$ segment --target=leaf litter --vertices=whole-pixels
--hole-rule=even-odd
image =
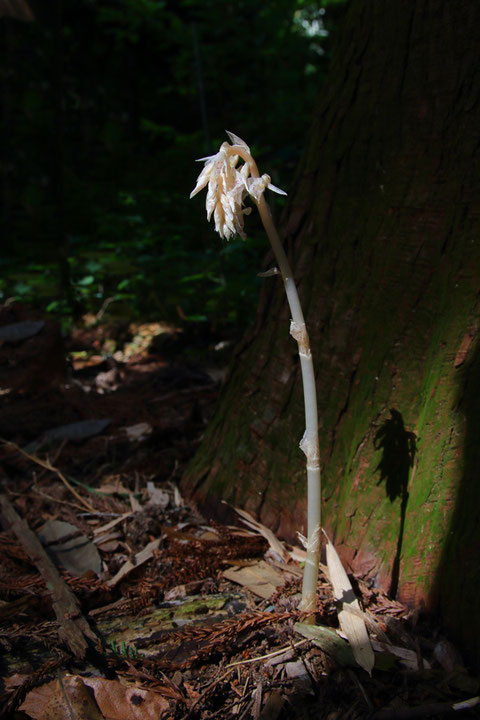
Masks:
[[[262,720],[306,719],[443,717],[446,713],[478,718],[478,680],[467,672],[458,651],[432,624],[355,577],[356,597],[350,580],[330,540],[326,544],[327,567],[320,575],[314,626],[299,610],[302,550],[288,545],[243,509],[236,510],[245,526],[222,525],[204,518],[181,497],[177,481],[199,442],[219,389],[200,367],[193,369],[147,354],[141,356],[131,355],[113,365],[119,381],[100,390],[95,377],[106,369],[104,362],[79,368],[59,386],[20,392],[21,367],[15,378],[15,387],[5,394],[0,433],[6,443],[0,446],[2,511],[0,586],[0,641],[3,685],[0,694],[0,717],[53,718],[198,720],[217,717]],[[29,340],[33,356],[43,329]],[[98,418],[109,418],[108,424],[96,423]]]

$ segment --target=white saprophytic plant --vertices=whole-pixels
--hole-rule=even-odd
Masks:
[[[208,221],[213,215],[216,230],[222,238],[229,239],[237,234],[244,238],[244,216],[250,213],[251,208],[244,207],[244,201],[248,196],[252,199],[258,210],[275,255],[284,284],[291,315],[290,333],[298,344],[303,382],[306,428],[300,446],[306,457],[307,465],[307,505],[308,509],[307,528],[307,551],[300,609],[312,614],[315,609],[321,538],[321,489],[317,406],[314,374],[309,339],[300,302],[290,266],[274,224],[269,207],[264,198],[265,188],[284,195],[283,191],[271,184],[271,177],[265,174],[261,176],[247,144],[237,136],[228,132],[231,144],[224,142],[216,155],[201,159],[205,165],[190,196],[191,198],[208,185],[206,205]],[[313,613],[309,621],[314,622]],[[240,159],[244,162],[239,166]]]

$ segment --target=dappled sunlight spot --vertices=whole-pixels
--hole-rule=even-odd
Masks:
[[[172,336],[178,335],[181,331],[181,329],[170,324],[161,322],[152,322],[140,324],[132,323],[129,327],[129,332],[133,335],[132,340],[124,344],[122,350],[117,350],[113,356],[116,360],[125,361],[133,356],[142,355],[148,355],[153,338],[166,334]]]

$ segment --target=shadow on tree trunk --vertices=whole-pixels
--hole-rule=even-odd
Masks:
[[[396,550],[393,564],[389,590],[390,596],[394,598],[397,594],[400,570],[400,562],[405,524],[406,511],[409,497],[408,488],[409,474],[414,462],[416,451],[416,433],[406,431],[401,413],[393,407],[390,411],[391,417],[385,421],[375,435],[374,442],[375,449],[382,449],[382,457],[376,469],[381,475],[377,485],[385,480],[385,489],[389,500],[393,503],[397,498],[401,498],[400,515],[400,524]]]

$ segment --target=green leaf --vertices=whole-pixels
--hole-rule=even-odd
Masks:
[[[76,284],[82,286],[88,286],[94,283],[96,278],[92,275],[87,275],[77,281]]]
[[[208,317],[204,315],[189,315],[184,317],[184,320],[188,322],[206,322],[208,321]]]
[[[31,291],[31,287],[25,283],[21,282],[18,282],[14,287],[14,293],[22,296],[27,294]]]

